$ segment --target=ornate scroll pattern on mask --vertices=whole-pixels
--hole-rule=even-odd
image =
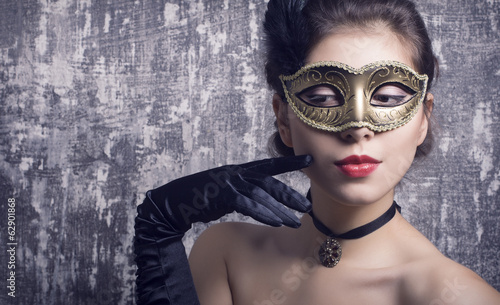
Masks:
[[[337,62],[321,62],[306,66],[293,75],[289,76],[280,76],[284,89],[286,98],[292,109],[302,121],[316,128],[329,131],[338,132],[354,127],[366,127],[376,131],[387,131],[402,126],[412,119],[417,112],[425,96],[427,84],[428,75],[420,75],[404,64],[393,61],[380,61],[365,66],[359,69]],[[415,93],[408,101],[401,105],[392,107],[374,106],[370,104],[371,97],[379,87],[388,83],[396,83],[405,87]],[[318,85],[330,85],[338,89],[345,101],[343,105],[331,107],[321,107],[308,104],[299,97],[301,92]]]
[[[422,79],[410,71],[399,66],[387,66],[380,67],[373,71],[368,79],[367,95],[371,97],[380,86],[389,83],[398,83],[410,89],[414,94],[408,101],[401,105],[393,107],[371,107],[367,108],[365,119],[370,125],[373,125],[372,129],[377,129],[377,131],[384,131],[393,129],[403,125],[410,121],[414,116],[420,107],[425,89],[427,78]]]
[[[344,97],[349,94],[350,88],[347,78],[341,73],[337,71],[326,71],[326,73],[318,69],[311,69],[294,80],[290,82],[289,89],[290,92],[297,92],[291,96],[293,97],[286,96],[289,100],[293,98],[293,102],[290,104],[295,113],[305,122],[311,126],[318,127],[315,122],[321,125],[333,126],[336,125],[341,124],[346,115],[348,109],[344,105],[333,107],[316,107],[308,104],[299,98],[298,95],[307,88],[310,88],[312,82],[316,85],[333,85],[340,93]]]

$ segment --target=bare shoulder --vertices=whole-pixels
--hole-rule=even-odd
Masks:
[[[403,259],[397,266],[401,281],[401,295],[403,304],[460,305],[500,304],[500,293],[493,288],[476,273],[464,266],[446,257],[423,235],[405,220],[400,218],[399,226],[396,227],[399,234],[395,234],[395,241],[398,245],[397,250],[399,257]]]
[[[231,260],[242,255],[237,255],[255,249],[255,245],[259,243],[263,236],[266,236],[265,232],[271,229],[269,227],[245,223],[233,223],[228,222],[213,225],[203,232],[198,238],[193,246],[189,258],[190,266],[198,296],[202,304],[227,305],[232,304],[232,299],[230,277],[230,270]]]
[[[258,256],[262,254],[261,250],[265,247],[276,244],[277,240],[275,236],[277,232],[281,232],[284,228],[275,228],[267,226],[240,222],[227,222],[213,225],[204,231],[198,238],[193,246],[190,255],[190,261],[201,260],[208,262],[223,260],[226,266],[236,263],[233,261],[242,258],[247,262],[250,256]]]
[[[473,271],[441,254],[423,258],[413,263],[404,281],[404,289],[407,302],[405,304],[461,305],[500,304],[500,293],[492,287]]]

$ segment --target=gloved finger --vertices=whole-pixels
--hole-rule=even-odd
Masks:
[[[278,227],[283,225],[294,228],[298,228],[301,224],[299,219],[291,212],[285,209],[284,206],[279,203],[275,202],[274,203],[266,202],[266,206],[253,200],[247,199],[253,202],[252,204],[248,204],[239,206],[234,210],[244,215],[249,216],[256,220],[260,222],[271,226]]]
[[[295,228],[300,227],[300,222],[296,215],[262,189],[253,184],[243,181],[233,185],[234,189],[240,194],[236,200],[233,203],[234,210],[251,217],[261,222],[274,226],[279,226],[284,225]],[[280,221],[278,222],[274,222],[277,217]]]
[[[311,155],[302,155],[298,156],[292,156],[276,158],[272,158],[263,160],[255,161],[248,163],[240,165],[244,169],[268,175],[276,175],[301,169],[310,166],[312,163],[313,159]]]
[[[244,177],[248,182],[257,186],[266,192],[277,201],[286,206],[297,211],[304,213],[311,211],[312,206],[311,202],[307,198],[284,183],[270,176],[266,176],[258,177],[258,176],[254,178],[252,177]]]

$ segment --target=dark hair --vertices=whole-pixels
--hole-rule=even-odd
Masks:
[[[265,69],[268,85],[284,98],[284,92],[279,78],[281,74],[290,75],[304,66],[308,54],[316,44],[326,37],[340,30],[349,29],[367,29],[382,25],[389,29],[397,36],[401,43],[409,48],[414,67],[420,73],[427,74],[429,78],[428,85],[428,92],[431,88],[432,83],[438,72],[438,66],[437,59],[432,50],[432,44],[427,32],[424,22],[417,10],[414,3],[408,0],[313,0],[309,1],[301,0],[270,0],[264,23],[266,54],[266,62]],[[270,139],[269,151],[274,155],[294,155],[293,150],[283,143],[277,131]],[[417,149],[416,157],[426,156],[430,151],[434,140],[430,125],[426,139]],[[426,108],[426,116],[431,116]]]

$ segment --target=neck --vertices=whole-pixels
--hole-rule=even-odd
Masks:
[[[394,194],[393,190],[378,200],[373,202],[345,203],[338,202],[334,200],[327,194],[317,187],[311,186],[311,193],[313,201],[313,212],[316,218],[319,220],[335,234],[342,234],[372,221],[381,215],[392,205],[394,198]]]

